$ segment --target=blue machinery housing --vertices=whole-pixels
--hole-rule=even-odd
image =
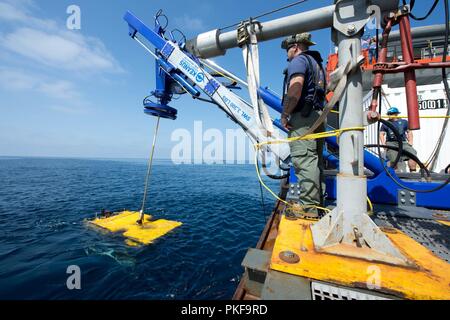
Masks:
[[[164,37],[164,30],[156,19],[153,31],[130,12],[127,12],[124,17],[129,26],[129,35],[134,39],[138,33],[151,43],[155,49],[154,55],[156,59],[156,89],[152,93],[158,102],[151,101],[148,96],[144,101],[144,112],[150,115],[176,120],[177,110],[168,106],[175,89],[184,90],[195,97],[201,96],[199,90],[176,68],[167,61],[163,51],[170,47]],[[379,158],[368,151],[364,151],[364,166],[374,174],[367,179],[367,194],[373,203],[398,205],[398,195],[403,189],[399,186],[387,175]],[[450,210],[450,184],[435,192],[416,192],[416,206],[446,210]],[[387,168],[395,180],[408,188],[425,191],[436,187],[440,184],[433,182],[405,181],[401,180],[392,168]],[[260,96],[268,106],[280,113],[282,112],[281,99],[268,88],[259,88],[258,92]],[[336,199],[336,176],[328,176],[326,181],[328,198]],[[339,167],[339,159],[324,149],[324,159],[335,166]],[[326,138],[327,144],[338,150],[339,146],[335,137]],[[274,121],[274,125],[285,131],[278,119]],[[296,182],[296,178],[291,169],[290,182]],[[184,52],[196,61],[198,61],[188,53]]]
[[[398,193],[404,189],[400,188],[386,173],[379,158],[365,149],[364,154],[364,166],[374,174],[367,179],[367,194],[373,203],[391,204],[398,205]],[[416,193],[416,206],[446,210],[450,210],[450,184],[435,192],[427,193]],[[412,181],[404,181],[400,179],[392,168],[388,169],[393,178],[406,187],[416,190],[430,190],[440,185],[439,183]],[[281,99],[275,96],[271,91],[266,88],[260,88],[259,93],[261,97],[268,106],[279,112],[282,110]],[[328,176],[326,180],[327,192],[329,198],[336,199],[336,178]],[[339,166],[339,159],[324,149],[323,157],[330,163],[337,167]],[[333,147],[338,150],[339,146],[336,137],[330,137],[325,139],[328,145]],[[275,120],[274,125],[285,131],[279,120]],[[296,178],[293,171],[291,169],[291,180]]]
[[[129,11],[124,15],[124,20],[128,23],[129,29],[129,34],[133,39],[139,33],[154,46],[155,50],[156,64],[155,68],[156,76],[156,88],[151,95],[157,98],[157,102],[152,101],[148,96],[144,101],[144,112],[149,115],[175,120],[176,119],[177,109],[168,106],[172,96],[174,87],[178,87],[196,97],[200,96],[200,92],[192,85],[189,82],[183,75],[178,73],[176,68],[164,59],[163,55],[159,54],[168,42],[163,38],[164,30],[160,25],[157,19],[155,21],[155,26],[153,30],[148,27],[134,15]]]

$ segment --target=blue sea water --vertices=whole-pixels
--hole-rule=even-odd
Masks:
[[[154,163],[148,197],[147,212],[158,218],[180,221],[183,225],[148,246],[137,248],[127,246],[121,236],[103,233],[86,226],[85,219],[90,219],[103,208],[114,210],[128,209],[139,210],[142,198],[147,163],[143,160],[100,160],[33,158],[4,158],[0,159],[0,299],[231,299],[243,272],[241,262],[248,248],[255,246],[275,201],[265,191],[265,213],[262,208],[260,188],[253,165],[175,165],[168,161],[159,160]],[[81,270],[81,290],[69,290],[66,285],[67,269],[71,265],[78,265]],[[271,186],[277,190],[277,183],[272,181]]]

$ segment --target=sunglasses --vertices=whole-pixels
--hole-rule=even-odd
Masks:
[[[286,50],[287,53],[291,48],[292,48],[296,46],[296,44],[292,44],[288,46]]]

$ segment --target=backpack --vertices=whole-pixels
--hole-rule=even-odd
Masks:
[[[305,53],[300,54],[307,58],[309,70],[313,77],[312,81],[314,84],[314,94],[312,100],[308,101],[310,99],[306,100],[306,101],[311,103],[315,109],[323,110],[326,93],[326,76],[322,66],[317,61],[317,68],[315,68],[311,59],[311,56]],[[323,78],[323,82],[321,81],[319,72],[322,72]]]
[[[308,68],[312,77],[312,81],[314,84],[314,93],[312,99],[308,98],[305,102],[310,102],[307,104],[309,108],[302,108],[300,111],[304,117],[308,117],[313,109],[323,110],[326,93],[326,77],[325,73],[321,64],[317,62],[317,68],[314,68],[314,65],[311,59],[312,57],[306,53],[301,53],[307,60],[308,64]],[[282,106],[284,103],[284,99],[287,93],[288,84],[287,73],[287,69],[285,69],[283,73],[284,73],[283,93],[283,97]],[[322,72],[324,82],[320,81],[320,77],[319,72]],[[296,111],[300,107],[296,106]]]

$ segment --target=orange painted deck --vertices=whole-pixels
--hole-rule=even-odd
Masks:
[[[364,289],[379,283],[379,289],[374,290],[385,294],[389,294],[408,299],[450,299],[450,264],[437,257],[429,250],[398,230],[386,234],[389,238],[417,267],[402,267],[371,261],[315,252],[310,226],[312,222],[300,219],[292,221],[283,217],[281,219],[275,244],[273,249],[270,268],[279,271],[316,280]],[[282,261],[279,257],[280,252],[287,250],[296,253],[300,258],[299,263],[291,264]],[[379,278],[374,283],[374,277]]]

